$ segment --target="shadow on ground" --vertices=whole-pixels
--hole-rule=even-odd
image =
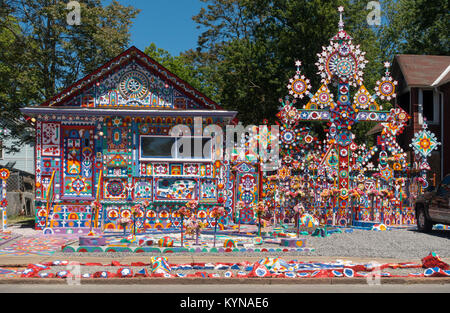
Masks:
[[[33,218],[28,218],[30,219],[25,219],[20,221],[16,221],[11,225],[13,225],[20,228],[30,228],[34,229],[35,227],[35,219]]]
[[[442,229],[436,230],[432,230],[431,232],[427,233],[425,233],[421,232],[416,229],[410,229],[412,230],[407,230],[416,233],[427,234],[431,236],[435,236],[437,237],[450,239],[450,230],[440,230]]]

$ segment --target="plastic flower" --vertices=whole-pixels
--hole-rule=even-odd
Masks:
[[[186,223],[186,233],[191,234],[191,235],[194,234],[198,233],[201,229],[205,228],[208,225],[205,223],[203,223],[195,218],[196,217],[192,217],[188,219]]]
[[[186,207],[192,210],[195,210],[198,206],[198,201],[194,200],[189,201],[186,205]]]
[[[264,202],[262,201],[260,201],[254,205],[253,208],[254,212],[257,217],[261,217],[263,214],[267,212],[267,208]]]
[[[130,224],[132,222],[131,219],[123,217],[122,217],[118,219],[117,218],[117,223],[123,226]]]
[[[304,208],[303,204],[300,203],[298,204],[293,207],[293,211],[296,213],[300,213],[299,214],[303,213],[305,209]]]
[[[188,208],[184,207],[183,207],[179,209],[178,212],[183,218],[187,218],[191,217],[192,213]]]
[[[141,205],[139,204],[137,204],[132,207],[131,208],[131,212],[133,217],[135,218],[139,216],[141,212],[140,213],[141,209]]]
[[[221,217],[225,215],[226,213],[225,209],[222,207],[214,207],[211,212],[211,217],[216,218],[216,219]]]

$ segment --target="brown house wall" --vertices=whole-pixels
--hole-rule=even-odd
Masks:
[[[443,155],[443,176],[450,174],[450,83],[448,83],[439,88],[439,90],[444,93],[443,98],[444,98],[443,103],[443,111],[442,122],[444,126],[441,143],[442,143]]]

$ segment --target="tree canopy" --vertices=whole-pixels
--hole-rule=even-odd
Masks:
[[[274,123],[279,104],[279,99],[287,95],[286,84],[295,73],[294,60],[302,60],[302,73],[311,80],[314,93],[320,86],[320,79],[317,73],[317,55],[336,32],[339,19],[337,8],[341,4],[345,9],[344,18],[345,28],[365,53],[369,62],[364,74],[364,83],[368,90],[373,90],[374,84],[383,74],[383,62],[392,60],[394,54],[403,53],[449,55],[449,13],[448,0],[380,0],[382,24],[373,26],[368,24],[369,9],[367,0],[201,0],[205,5],[193,18],[201,32],[196,46],[176,56],[150,42],[145,52],[172,72],[227,109],[238,111],[240,120],[245,124],[259,124],[265,119]],[[11,131],[11,136],[20,142],[31,142],[33,131],[28,128],[19,111],[19,107],[39,104],[117,55],[129,46],[131,23],[140,10],[125,6],[114,0],[109,6],[103,6],[100,0],[81,0],[81,25],[68,25],[67,20],[68,9],[63,1],[49,0],[3,0],[0,12],[0,92],[2,127],[7,126]],[[354,130],[359,138],[365,139],[365,132],[374,125],[359,123]],[[315,122],[312,127],[320,133],[326,125]],[[386,109],[390,104],[382,104]]]
[[[1,84],[0,89],[2,127],[9,130],[8,138],[14,138],[17,144],[5,148],[9,150],[25,142],[32,142],[33,131],[22,117],[19,109],[24,106],[38,105],[108,61],[124,50],[129,46],[130,37],[129,28],[139,11],[132,7],[125,7],[115,0],[105,7],[100,0],[90,0],[80,1],[80,21],[79,25],[68,22],[68,15],[71,11],[66,2],[53,0],[3,0],[0,15],[0,49],[1,53],[0,70],[5,84]]]

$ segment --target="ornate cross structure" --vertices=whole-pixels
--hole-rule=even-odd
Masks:
[[[299,121],[328,121],[328,142],[337,148],[338,157],[337,186],[340,191],[337,211],[335,217],[335,223],[342,226],[349,224],[351,217],[349,199],[349,190],[350,186],[349,175],[352,169],[350,162],[350,154],[357,149],[352,129],[358,122],[369,122],[388,123],[395,118],[394,111],[383,111],[382,107],[377,103],[376,99],[386,100],[388,101],[396,97],[395,91],[397,82],[393,80],[388,70],[390,66],[389,62],[385,63],[386,71],[385,76],[376,83],[375,94],[371,95],[363,84],[364,70],[368,61],[365,58],[365,52],[361,51],[360,46],[353,43],[352,39],[344,29],[344,24],[342,16],[344,9],[339,6],[340,19],[338,33],[330,40],[330,44],[318,55],[317,65],[321,79],[322,85],[315,94],[310,93],[311,86],[309,80],[300,72],[301,61],[296,61],[297,70],[296,74],[289,82],[287,87],[291,96],[298,100],[308,96],[310,101],[300,109],[295,108],[292,104],[287,101],[283,103],[279,116],[283,116],[290,120],[293,129]],[[337,97],[335,97],[328,87],[331,83],[337,87]],[[351,100],[350,92],[351,87],[359,88]],[[402,121],[397,121],[393,123],[402,123]]]

